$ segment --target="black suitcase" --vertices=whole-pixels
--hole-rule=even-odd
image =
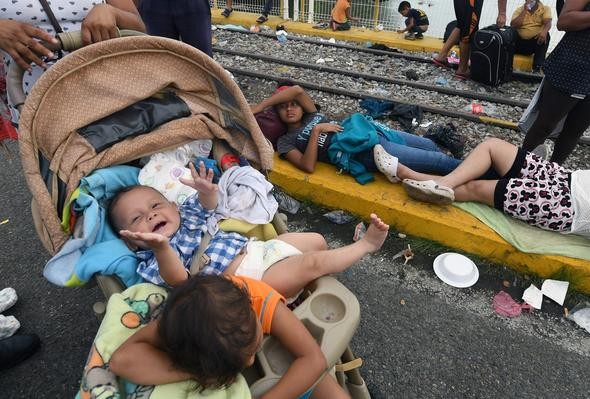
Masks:
[[[498,28],[497,26],[493,25],[477,31],[473,36],[471,42],[470,71],[472,80],[491,86],[496,86],[511,79],[513,64],[515,41],[515,33],[513,29],[509,27]]]

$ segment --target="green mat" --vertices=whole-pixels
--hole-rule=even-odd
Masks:
[[[530,253],[560,255],[568,257],[582,259],[590,261],[590,239],[571,234],[562,234],[555,232],[546,231],[536,227],[531,226],[522,221],[515,219],[504,214],[496,209],[483,204],[472,202],[458,202],[453,204],[463,210],[473,215],[492,229],[521,252]]]

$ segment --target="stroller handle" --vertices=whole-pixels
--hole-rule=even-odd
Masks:
[[[23,84],[24,69],[19,66],[16,62],[11,62],[6,75],[6,89],[11,101],[14,106],[20,113],[26,98],[23,88]],[[56,35],[58,42],[57,44],[50,44],[42,41],[44,46],[52,51],[57,51],[61,50],[70,52],[83,47],[82,36],[81,31],[73,31],[71,32],[63,32]],[[118,37],[123,37],[145,35],[144,33],[132,30],[121,30],[117,29]]]

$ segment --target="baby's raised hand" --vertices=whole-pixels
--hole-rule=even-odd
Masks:
[[[218,186],[211,181],[213,181],[214,173],[212,169],[206,170],[204,162],[200,161],[199,164],[199,170],[197,171],[192,161],[189,165],[191,173],[192,179],[184,178],[180,178],[180,181],[184,184],[195,189],[201,194],[208,195],[214,194],[218,191]]]
[[[148,248],[154,251],[157,251],[162,249],[169,245],[169,238],[161,234],[149,232],[144,233],[140,232],[134,232],[127,230],[121,230],[119,233],[121,237],[127,238],[129,240],[134,244],[142,248]]]

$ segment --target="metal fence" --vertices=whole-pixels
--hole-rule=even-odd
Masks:
[[[397,11],[400,0],[352,0],[352,6],[351,15],[361,20],[357,25],[368,29],[381,28],[385,30],[394,31],[404,26],[404,19]],[[272,14],[297,21],[309,23],[327,22],[330,18],[330,13],[336,0],[274,0]],[[453,0],[409,0],[413,7],[423,10],[428,16],[431,25],[425,35],[442,38],[447,24],[455,19]],[[482,27],[495,23],[497,12],[497,0],[486,0],[483,7],[480,25]],[[233,6],[235,10],[254,13],[260,13],[264,5],[264,0],[240,1],[234,1]],[[546,0],[544,4],[550,6],[553,12],[550,49],[554,47],[564,34],[555,28],[557,18],[555,6],[555,0]],[[524,4],[524,0],[507,0],[507,23],[509,23],[513,13],[517,7]],[[225,8],[225,0],[213,0],[212,7]]]

